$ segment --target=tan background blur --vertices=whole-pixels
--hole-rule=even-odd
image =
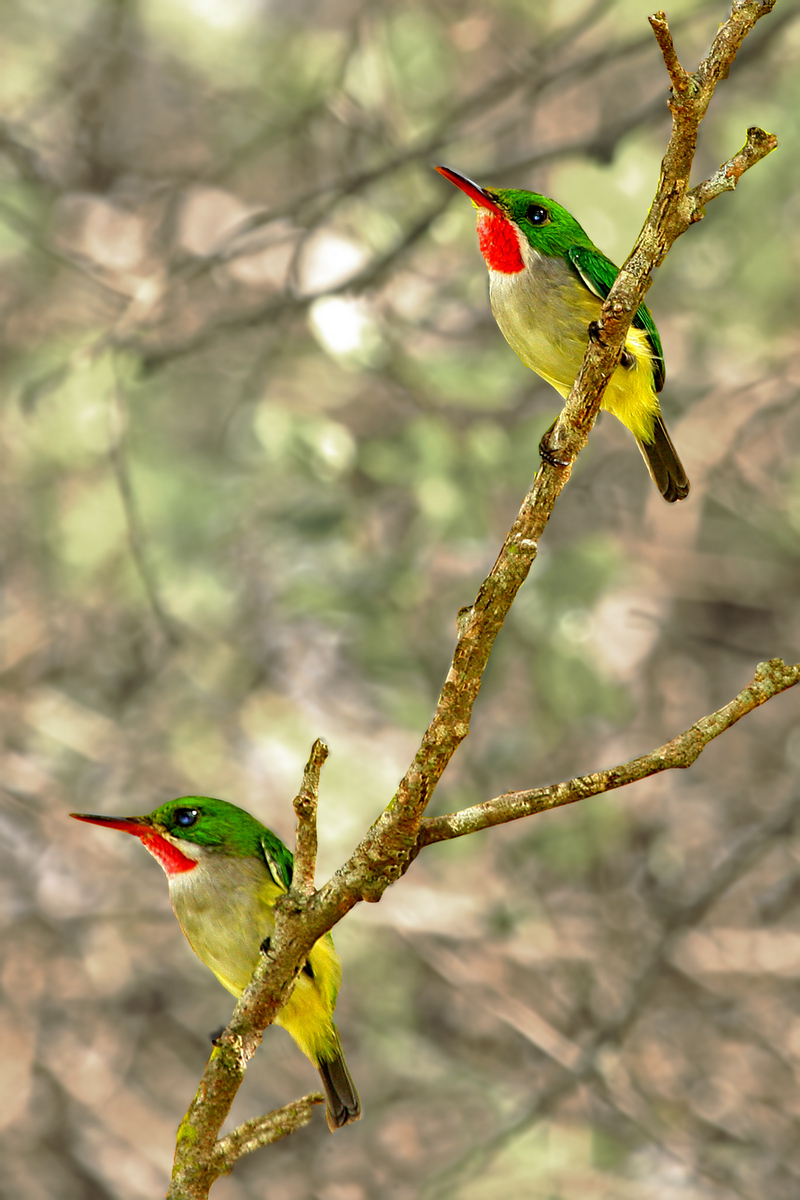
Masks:
[[[162,872],[131,838],[71,823],[68,811],[138,814],[185,792],[218,795],[247,807],[291,842],[293,797],[311,740],[323,735],[332,747],[322,789],[320,880],[337,865],[390,796],[424,729],[453,647],[456,609],[473,599],[538,464],[536,447],[559,402],[509,351],[492,322],[470,204],[430,168],[441,161],[491,184],[531,187],[558,198],[617,262],[628,252],[652,197],[668,128],[666,79],[643,3],[302,0],[22,0],[1,6],[0,228],[2,336],[2,963],[0,1007],[0,1194],[18,1200],[132,1200],[164,1194],[176,1129],[231,1000],[189,951],[171,914]],[[734,728],[692,770],[427,853],[377,907],[355,911],[336,932],[345,972],[338,1022],[364,1105],[363,1121],[330,1138],[321,1115],[299,1135],[252,1157],[213,1190],[218,1200],[581,1198],[794,1200],[800,1192],[800,843],[797,834],[800,696],[790,692]],[[777,133],[781,146],[677,244],[649,294],[669,364],[663,408],[694,485],[687,503],[670,508],[654,493],[629,434],[609,416],[600,418],[495,651],[469,737],[435,799],[436,812],[609,765],[659,744],[732,697],[764,657],[800,658],[800,425],[798,347],[800,28],[798,4],[782,0],[751,38],[702,127],[696,179],[738,150],[751,123]],[[268,1031],[233,1114],[238,1121],[316,1087],[316,1075],[281,1029]],[[682,61],[697,64],[727,7],[685,0],[668,9]]]

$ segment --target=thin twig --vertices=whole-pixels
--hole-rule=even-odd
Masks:
[[[747,131],[747,140],[741,150],[724,164],[711,176],[689,192],[688,197],[695,203],[697,211],[696,220],[702,218],[704,205],[724,192],[735,188],[743,173],[777,147],[777,139],[774,135],[766,133],[758,127],[750,127]]]
[[[312,747],[309,759],[304,770],[302,784],[293,804],[298,823],[294,853],[293,888],[305,896],[313,894],[317,851],[317,814],[320,774],[329,752],[327,744],[318,738]]]
[[[324,1095],[318,1091],[306,1095],[268,1114],[246,1121],[217,1142],[213,1159],[215,1178],[223,1174],[228,1174],[239,1159],[250,1152],[290,1135],[310,1122],[315,1106],[325,1103]]]
[[[650,24],[662,54],[670,79],[674,93],[679,96],[684,96],[690,89],[690,77],[679,62],[667,20],[665,12],[661,10],[648,18]]]

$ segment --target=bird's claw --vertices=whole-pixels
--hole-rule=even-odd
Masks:
[[[557,420],[549,428],[541,438],[538,449],[542,461],[553,467],[560,468],[568,467],[569,461],[559,457],[560,447],[555,435]]]

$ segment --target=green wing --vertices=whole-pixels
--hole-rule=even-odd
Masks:
[[[266,864],[275,883],[286,890],[290,888],[293,872],[293,856],[291,852],[278,837],[265,827],[260,836],[260,841]]]
[[[569,259],[586,287],[600,299],[605,300],[619,272],[615,264],[595,248],[573,246],[567,251]],[[661,392],[665,379],[665,367],[661,342],[654,320],[646,304],[641,304],[631,324],[646,333],[652,349],[653,357],[654,383],[656,392]]]

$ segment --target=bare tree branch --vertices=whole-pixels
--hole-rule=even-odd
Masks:
[[[289,1136],[310,1122],[315,1105],[325,1103],[322,1093],[311,1093],[268,1114],[248,1120],[215,1143],[207,1155],[190,1154],[182,1155],[174,1173],[167,1199],[196,1200],[206,1197],[213,1183],[222,1175],[229,1174],[238,1160],[248,1153]],[[188,1142],[191,1148],[192,1140],[183,1123],[178,1136],[178,1143]]]
[[[217,1142],[214,1159],[215,1178],[222,1174],[228,1174],[239,1159],[254,1150],[277,1141],[295,1132],[310,1122],[314,1107],[324,1103],[324,1097],[321,1092],[309,1094],[266,1115],[248,1120]]]
[[[655,17],[657,34],[673,84],[673,128],[655,201],[636,244],[610,294],[580,373],[549,441],[549,462],[543,465],[474,604],[460,613],[455,653],[431,723],[394,797],[347,861],[318,892],[310,892],[311,816],[304,803],[298,813],[301,824],[301,884],[295,893],[276,906],[276,923],[269,954],[258,966],[208,1064],[200,1088],[181,1127],[170,1198],[200,1197],[206,1193],[187,1184],[195,1171],[207,1178],[210,1163],[217,1151],[216,1137],[265,1026],[274,1019],[313,943],[360,900],[378,901],[388,886],[404,873],[422,845],[448,837],[480,827],[566,802],[618,786],[667,767],[688,766],[710,740],[765,700],[798,682],[800,666],[786,668],[779,659],[760,667],[752,683],[725,708],[703,719],[670,744],[631,764],[553,788],[499,797],[465,813],[424,823],[424,811],[446,766],[468,732],[472,710],[494,642],[535,557],[539,539],[598,412],[603,391],[618,362],[627,330],[649,284],[649,273],[702,210],[702,203],[725,189],[710,182],[688,200],[688,179],[699,126],[717,81],[725,76],[745,36],[773,5],[737,0],[698,71],[689,78],[679,66],[663,13]],[[775,144],[769,135],[753,135],[725,177],[735,180]]]
[[[693,764],[708,744],[746,715],[770,699],[800,682],[800,663],[788,666],[779,658],[758,665],[753,680],[736,697],[721,709],[700,719],[687,730],[664,745],[624,764],[543,788],[508,793],[459,812],[422,820],[418,845],[424,846],[565,805],[627,785],[666,770],[686,769]]]
[[[757,127],[750,127],[747,131],[747,140],[741,150],[718,169],[713,175],[691,190],[688,194],[689,199],[697,204],[697,216],[693,219],[699,219],[703,214],[704,205],[725,191],[734,190],[743,173],[776,148],[777,140],[775,136],[767,133]]]

